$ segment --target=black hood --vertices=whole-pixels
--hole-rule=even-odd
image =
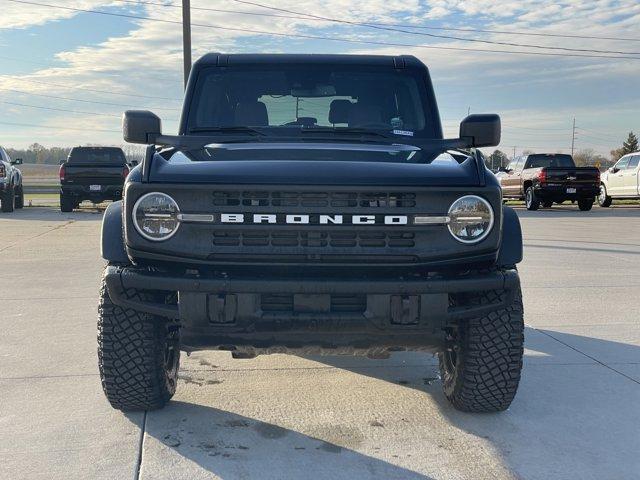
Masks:
[[[479,185],[478,173],[474,160],[470,158],[459,164],[455,162],[435,162],[427,164],[414,164],[383,162],[317,161],[274,160],[190,161],[185,157],[185,161],[168,161],[156,154],[149,172],[149,182],[154,183],[234,184],[324,185],[427,186],[470,186]]]

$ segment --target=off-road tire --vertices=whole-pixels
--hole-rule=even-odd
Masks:
[[[609,196],[607,194],[606,186],[603,184],[601,184],[600,189],[600,193],[597,198],[598,203],[600,207],[604,207],[605,208],[610,206],[612,202],[612,198]]]
[[[15,199],[15,207],[16,209],[20,209],[24,208],[24,193],[23,188],[21,185],[17,191]]]
[[[65,213],[72,212],[74,208],[76,202],[73,198],[63,194],[60,194],[60,208],[61,212]]]
[[[175,394],[179,365],[179,329],[167,319],[127,308],[123,308],[112,303],[103,279],[100,295],[98,330],[98,355],[100,375],[103,389],[108,400],[114,408],[125,411],[152,410],[162,408]],[[125,292],[130,299],[149,300],[148,293],[130,289]],[[167,358],[168,347],[172,349],[172,358]]]
[[[9,213],[14,211],[15,207],[15,192],[13,186],[9,186],[5,191],[1,199],[1,208],[2,212]]]
[[[553,201],[546,201],[542,203],[543,208],[551,208],[553,205]]]
[[[540,201],[536,197],[533,187],[529,186],[525,193],[525,202],[527,210],[535,211],[539,209],[540,205]]]
[[[515,396],[519,383],[523,361],[524,330],[523,311],[521,292],[519,287],[511,304],[502,310],[490,313],[483,317],[460,321],[457,327],[452,330],[447,350],[439,354],[439,363],[444,393],[446,397],[456,409],[467,412],[499,412],[508,408]],[[492,291],[480,294],[477,300],[482,303],[494,301],[498,295],[505,295],[504,292]]]
[[[591,210],[593,206],[594,200],[593,198],[589,198],[587,199],[578,199],[578,206],[580,211],[589,211]]]

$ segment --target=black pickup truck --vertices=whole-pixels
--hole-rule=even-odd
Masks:
[[[61,187],[60,194],[60,207],[62,212],[69,212],[78,207],[82,201],[87,200],[97,204],[107,200],[121,200],[124,181],[129,173],[129,169],[125,155],[121,148],[113,147],[74,147],[71,151],[67,160],[60,165],[59,174]]]
[[[538,210],[539,207],[550,208],[554,202],[559,204],[565,201],[577,201],[580,211],[589,211],[600,192],[600,171],[594,167],[576,167],[572,156],[567,154],[531,154],[516,158],[505,168],[500,170],[497,176],[503,189],[503,198],[524,199],[528,210]]]
[[[500,144],[500,119],[496,114],[470,115],[461,123],[459,138],[445,140],[428,69],[414,57],[315,55],[236,55],[208,54],[195,64],[189,80],[178,136],[162,135],[160,119],[148,111],[127,111],[122,119],[125,141],[147,145],[145,158],[126,179],[124,201],[111,204],[104,215],[101,253],[106,262],[99,307],[99,368],[105,394],[113,407],[125,410],[161,408],[176,390],[180,350],[228,350],[235,359],[270,353],[354,354],[383,359],[397,351],[409,350],[438,353],[444,393],[457,409],[479,412],[506,410],[515,395],[522,367],[524,323],[520,284],[516,266],[522,259],[522,235],[515,211],[502,205],[501,187],[486,167],[478,147]]]

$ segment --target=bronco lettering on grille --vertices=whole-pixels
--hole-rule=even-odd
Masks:
[[[409,223],[409,217],[405,215],[347,215],[337,214],[333,215],[323,214],[316,215],[304,214],[253,214],[231,213],[222,213],[220,216],[220,222],[226,224],[286,224],[309,225],[327,225],[331,224],[336,225],[406,225]]]

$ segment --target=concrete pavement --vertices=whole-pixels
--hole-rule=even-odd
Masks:
[[[522,384],[510,410],[493,415],[466,415],[452,409],[442,395],[434,357],[406,352],[386,361],[344,357],[263,356],[252,360],[232,360],[228,353],[201,352],[182,358],[181,381],[175,398],[163,411],[125,415],[111,409],[102,395],[97,372],[95,323],[98,285],[102,267],[98,247],[100,212],[63,213],[39,207],[0,216],[0,432],[0,479],[117,479],[302,478],[565,479],[632,479],[640,477],[640,331],[637,297],[640,285],[640,210],[637,206],[579,212],[572,206],[537,212],[519,211],[525,234],[525,261],[520,267],[524,291],[527,349]]]

